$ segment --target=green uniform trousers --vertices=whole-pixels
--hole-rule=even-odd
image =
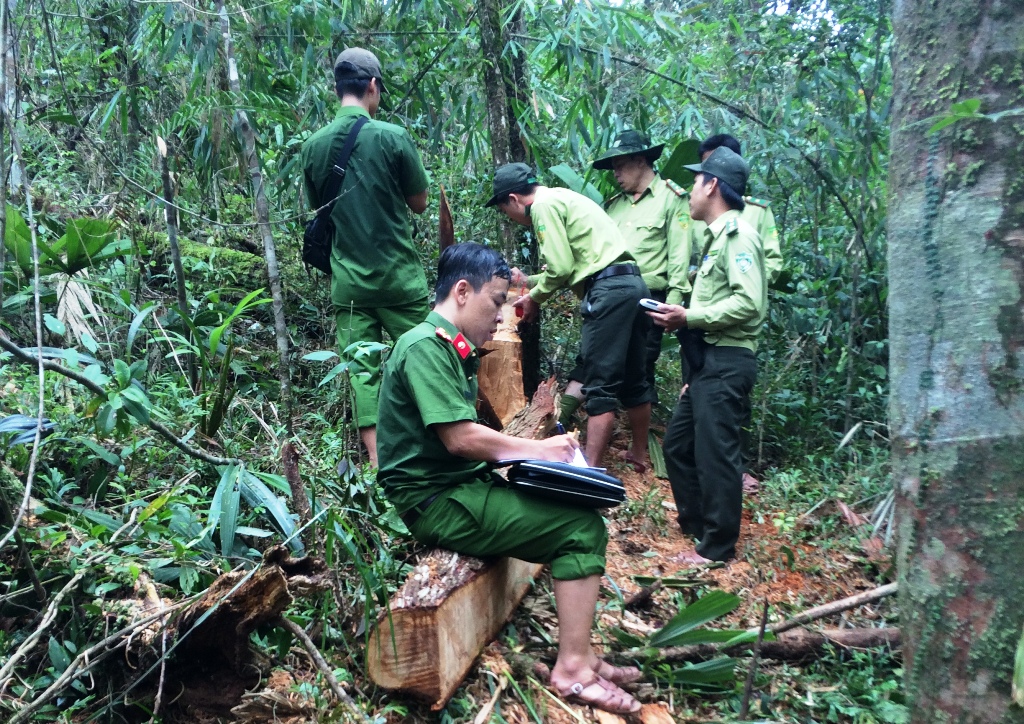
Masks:
[[[640,276],[621,275],[597,280],[586,293],[582,302],[582,333],[580,354],[583,361],[583,392],[586,397],[586,410],[588,415],[593,416],[615,411],[619,400],[626,409],[654,401],[653,387],[646,380],[645,371],[648,330],[651,323],[638,301],[650,293]]]
[[[403,304],[370,308],[360,307],[335,307],[337,335],[342,360],[351,362],[348,372],[353,393],[354,417],[359,428],[376,426],[378,417],[378,400],[381,377],[381,355],[379,351],[369,352],[347,348],[358,342],[382,343],[384,330],[394,341],[424,320],[429,312],[427,297]]]
[[[713,560],[727,560],[735,556],[735,546],[739,536],[742,508],[742,464],[740,442],[747,400],[755,382],[757,369],[754,352],[740,347],[708,346],[703,368],[691,374],[688,391],[679,399],[666,431],[663,449],[670,482],[678,513],[678,520],[683,533],[700,539],[696,549],[700,555]]]
[[[508,556],[536,563],[551,564],[552,577],[561,580],[576,580],[604,572],[608,537],[604,520],[594,509],[574,507],[532,496],[524,495],[490,481],[482,479],[456,486],[438,496],[409,528],[417,540],[429,546],[437,546],[475,557]]]

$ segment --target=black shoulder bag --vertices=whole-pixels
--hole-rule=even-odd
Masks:
[[[331,276],[330,258],[334,235],[334,226],[331,216],[334,204],[346,174],[346,168],[360,130],[369,118],[362,116],[357,120],[347,136],[321,197],[331,200],[319,209],[315,216],[306,224],[303,238],[302,259],[307,266],[311,266]]]
[[[515,461],[508,473],[507,486],[520,492],[578,507],[605,508],[617,506],[626,499],[624,486],[620,480],[604,473],[603,469],[579,467],[571,464],[536,460]]]

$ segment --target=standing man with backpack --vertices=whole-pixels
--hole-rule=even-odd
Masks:
[[[349,375],[353,391],[354,417],[372,466],[377,467],[376,428],[381,356],[379,352],[360,354],[350,347],[360,342],[381,343],[385,330],[394,340],[424,320],[429,310],[425,271],[412,239],[412,226],[408,210],[420,215],[427,208],[428,180],[421,158],[408,132],[400,126],[374,120],[385,89],[379,60],[371,51],[350,47],[338,56],[334,66],[335,88],[342,105],[334,122],[312,135],[301,148],[305,185],[310,206],[316,210],[334,201],[328,215],[333,225],[330,254],[331,296],[337,319],[337,337],[343,361],[350,361]],[[350,132],[353,136],[346,164],[343,153]],[[339,187],[335,195],[328,193],[333,185]]]

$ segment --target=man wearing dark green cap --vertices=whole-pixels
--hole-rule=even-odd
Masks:
[[[783,259],[774,215],[768,201],[750,196],[743,196],[745,206],[741,214],[743,219],[758,232],[764,253],[765,263],[766,283],[770,286],[778,277],[783,267]],[[750,431],[752,424],[752,407],[748,397],[743,425],[742,452],[744,460],[743,489],[745,493],[756,494],[759,489],[759,481],[750,473]],[[699,144],[698,151],[701,161],[705,160],[715,149],[724,146],[741,156],[741,148],[739,140],[728,134],[716,134],[705,139]],[[694,222],[691,227],[691,239],[702,239],[707,225],[702,222]],[[700,242],[696,241],[691,246],[698,246]]]
[[[664,446],[665,458],[682,532],[699,540],[695,551],[679,555],[678,562],[691,565],[734,558],[742,511],[742,466],[740,442],[745,402],[755,382],[757,337],[765,315],[767,300],[763,250],[757,232],[740,217],[749,169],[743,158],[724,146],[713,151],[702,164],[685,167],[697,174],[690,196],[690,216],[707,224],[700,254],[700,265],[694,282],[689,310],[681,305],[662,305],[657,312],[648,312],[655,323],[670,331],[684,327],[704,332],[703,341],[691,339],[699,362],[691,365],[689,385],[679,399],[666,432]]]
[[[514,268],[512,285],[527,284],[532,290],[514,302],[528,322],[538,317],[539,305],[566,286],[582,299],[582,328],[581,353],[584,363],[583,380],[588,418],[585,456],[590,465],[599,467],[611,438],[617,401],[627,409],[632,435],[629,455],[638,461],[646,459],[652,390],[643,371],[648,322],[637,302],[649,294],[634,258],[614,221],[592,200],[571,190],[541,186],[531,168],[523,163],[511,163],[498,168],[494,176],[493,193],[486,206],[495,206],[513,221],[532,228],[537,237],[544,271],[527,278]]]
[[[621,132],[608,150],[592,164],[595,170],[612,170],[622,192],[605,203],[606,212],[618,225],[636,260],[653,299],[674,304],[679,304],[691,289],[687,275],[690,258],[690,219],[686,191],[673,181],[664,179],[655,171],[653,164],[662,154],[664,144],[651,145],[650,138],[634,129]],[[650,328],[647,342],[646,371],[648,382],[655,391],[655,364],[660,354],[663,330],[655,325]],[[571,382],[562,398],[563,417],[569,417],[579,404],[581,384],[577,368],[570,375]],[[645,461],[630,461],[642,472],[645,468]]]
[[[359,355],[356,343],[381,343],[385,330],[394,340],[423,320],[428,312],[426,281],[422,263],[413,244],[409,210],[419,215],[426,209],[428,179],[419,154],[407,131],[399,126],[372,119],[359,130],[331,216],[335,231],[331,256],[331,295],[336,315],[338,341],[343,359],[351,362],[349,373],[353,394],[355,419],[372,465],[377,465],[376,439],[377,401],[380,379],[380,352]],[[335,121],[308,138],[301,151],[308,202],[315,210],[333,201],[323,195],[347,136],[360,117],[371,118],[376,115],[384,88],[380,64],[373,52],[352,47],[339,54],[334,66],[335,88],[342,105]]]

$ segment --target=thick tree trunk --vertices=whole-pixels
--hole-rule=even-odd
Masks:
[[[932,119],[954,103],[977,97],[985,115],[1019,107],[1024,63],[1024,4],[1016,0],[897,0],[895,5],[894,98],[890,178],[889,245],[891,332],[891,414],[898,511],[900,594],[908,702],[913,722],[1024,722],[1024,710],[1011,705],[1010,686],[1015,646],[1024,622],[1024,579],[1019,572],[1024,560],[1024,317],[1021,304],[1024,266],[1024,139],[1018,117],[963,121],[929,136]]]
[[[258,225],[263,242],[265,259],[272,300],[279,365],[278,370],[282,402],[287,432],[292,434],[292,406],[290,380],[289,341],[284,311],[284,298],[272,229],[269,220],[269,206],[255,141],[255,134],[246,112],[240,109],[235,112],[235,121],[243,143],[243,149],[252,183]],[[230,31],[230,21],[223,0],[218,0],[217,5],[224,45],[229,87],[233,93],[240,93],[240,83]]]

